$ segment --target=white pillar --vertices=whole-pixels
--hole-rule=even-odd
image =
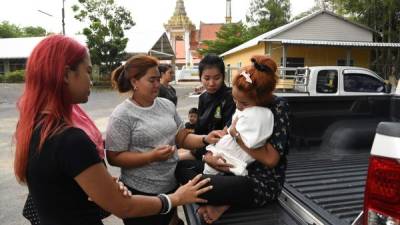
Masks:
[[[287,61],[287,47],[284,45],[283,44],[282,51],[282,67],[286,67]]]
[[[271,58],[272,54],[272,42],[270,43],[268,43],[268,54]]]
[[[185,55],[185,64],[186,66],[189,65],[190,61],[189,62],[190,58],[190,34],[188,30],[186,30],[184,35],[184,39]]]
[[[176,51],[176,35],[170,34],[170,38],[171,46],[175,54],[177,54]]]
[[[226,23],[231,23],[232,16],[231,9],[231,0],[226,0]]]

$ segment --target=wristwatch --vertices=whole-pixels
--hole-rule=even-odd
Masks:
[[[205,146],[209,145],[210,144],[206,141],[206,137],[207,137],[205,134],[202,138],[202,141]]]

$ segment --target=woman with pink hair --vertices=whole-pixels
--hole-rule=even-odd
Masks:
[[[201,180],[199,176],[168,195],[148,196],[134,195],[128,198],[124,197],[103,163],[97,145],[100,140],[96,135],[97,131],[74,124],[74,120],[86,120],[85,116],[76,117],[79,113],[73,114],[74,110],[79,111],[74,105],[87,102],[90,92],[90,75],[92,68],[89,53],[85,47],[73,39],[60,35],[55,35],[44,38],[33,50],[28,60],[25,77],[25,89],[18,103],[18,108],[20,112],[19,119],[15,134],[16,144],[14,167],[16,177],[19,182],[27,185],[33,201],[37,208],[41,224],[45,225],[50,224],[103,224],[98,211],[98,206],[122,218],[152,215],[160,213],[168,213],[174,206],[195,202],[206,202],[196,196],[210,190],[210,186],[204,187],[209,180]]]

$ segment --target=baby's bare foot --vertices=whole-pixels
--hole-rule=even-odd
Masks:
[[[211,205],[206,205],[206,210],[204,214],[203,213],[203,217],[206,223],[210,224],[218,220],[226,210],[228,210],[230,206],[228,205],[217,206]]]

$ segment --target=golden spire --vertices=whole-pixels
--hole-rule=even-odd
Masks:
[[[177,0],[175,10],[173,15],[169,20],[167,24],[164,24],[164,25],[167,31],[168,30],[172,28],[181,28],[194,29],[195,27],[192,23],[187,15],[184,4],[184,1],[182,0]]]

